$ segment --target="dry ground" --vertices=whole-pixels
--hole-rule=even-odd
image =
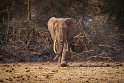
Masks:
[[[0,64],[0,83],[124,83],[124,63],[116,63],[118,62],[110,63],[93,63],[86,62],[78,63],[72,62],[74,63],[70,63],[70,67],[64,67],[66,68],[59,67],[58,68],[56,63],[37,63],[31,62],[33,63],[14,63],[4,64]]]

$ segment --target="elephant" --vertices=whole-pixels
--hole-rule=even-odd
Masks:
[[[75,27],[76,29],[75,24],[76,26],[75,21],[75,20],[71,18],[59,18],[53,17],[49,19],[48,24],[48,31],[50,32],[52,39],[54,43],[53,44],[53,49],[56,54],[56,56],[53,60],[59,59],[58,60],[58,64],[60,67],[64,67],[69,66],[67,62],[67,53],[70,51],[72,42],[73,40],[74,35],[75,37]]]

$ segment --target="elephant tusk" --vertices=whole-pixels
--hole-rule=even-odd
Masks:
[[[55,61],[59,56],[60,55],[56,55],[53,60]]]
[[[54,52],[57,54],[56,47],[55,48],[56,40],[57,39],[55,39],[53,47]],[[56,60],[59,56],[60,55],[56,55],[56,57],[52,60]]]
[[[53,47],[54,52],[57,53],[56,50],[55,43],[56,45],[56,39],[55,39]]]

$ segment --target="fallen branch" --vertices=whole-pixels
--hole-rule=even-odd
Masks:
[[[112,58],[114,57],[109,57],[105,56],[106,57],[97,55],[96,56],[92,56],[86,59],[88,60],[96,58],[109,59],[107,60],[113,61],[113,59]]]
[[[120,50],[122,49],[118,49],[112,46],[108,45],[101,45],[101,44],[97,46],[102,47],[104,47],[111,48],[115,50]]]

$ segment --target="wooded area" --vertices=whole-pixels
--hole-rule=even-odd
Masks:
[[[52,49],[52,45],[53,43],[51,39],[50,35],[47,29],[47,23],[49,19],[50,18],[54,16],[55,17],[69,17],[74,18],[77,24],[77,35],[74,37],[73,52],[69,54],[73,55],[72,56],[68,58],[73,61],[87,61],[91,60],[96,61],[123,61],[124,59],[124,0],[0,0],[0,62],[13,62],[17,61],[21,62],[32,61],[51,61],[55,55]],[[90,18],[93,21],[89,21]]]

